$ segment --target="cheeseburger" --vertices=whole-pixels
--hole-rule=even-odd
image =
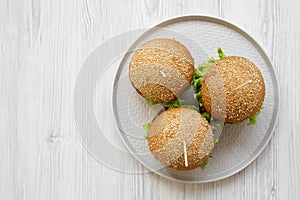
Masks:
[[[179,170],[189,170],[203,166],[207,163],[214,146],[214,136],[211,128],[207,120],[194,110],[186,108],[174,108],[163,112],[157,117],[154,120],[151,124],[148,136],[149,149],[153,153],[154,157],[160,161],[164,165]]]
[[[150,99],[156,102],[168,102],[175,99],[178,96],[188,87],[193,78],[194,72],[194,62],[190,53],[184,45],[174,39],[158,38],[147,42],[137,49],[131,59],[129,69],[129,76],[132,84],[139,94],[148,99]]]
[[[237,56],[228,56],[215,63],[206,73],[201,90],[201,97],[205,110],[217,119],[225,119],[225,122],[240,122],[245,120],[256,114],[261,108],[264,100],[265,92],[265,87],[264,80],[260,71],[256,66],[256,65],[246,58]],[[223,102],[218,102],[221,100],[219,92],[222,92],[224,96]],[[217,87],[218,83],[222,83],[222,87]],[[223,103],[225,106],[219,106]]]

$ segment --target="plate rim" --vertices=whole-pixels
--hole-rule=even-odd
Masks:
[[[251,35],[237,25],[224,19],[215,16],[207,15],[180,15],[178,16],[172,17],[164,20],[149,28],[145,31],[138,37],[134,41],[127,50],[119,64],[114,78],[113,84],[113,88],[115,88],[118,78],[120,74],[120,67],[124,62],[126,56],[130,49],[136,45],[141,38],[157,28],[161,28],[169,24],[175,23],[180,21],[197,20],[210,22],[222,25],[234,30],[244,36],[259,52],[263,57],[269,69],[273,72],[274,78],[271,82],[274,82],[275,100],[276,104],[273,106],[277,106],[276,113],[273,114],[270,126],[267,128],[270,129],[269,134],[265,135],[264,139],[260,143],[258,147],[249,157],[249,158],[241,162],[230,170],[225,173],[216,174],[216,177],[214,178],[199,180],[183,180],[170,176],[165,175],[161,171],[167,167],[157,170],[153,170],[143,163],[134,153],[127,143],[127,139],[121,134],[122,130],[119,126],[118,119],[116,112],[115,93],[112,93],[112,97],[111,104],[113,112],[113,117],[115,121],[118,132],[124,144],[133,157],[138,160],[141,165],[145,167],[152,172],[164,178],[178,182],[185,183],[206,183],[218,181],[229,177],[238,173],[243,170],[251,164],[262,152],[266,147],[273,135],[278,119],[280,108],[280,90],[277,75],[272,62],[271,62],[264,49]]]

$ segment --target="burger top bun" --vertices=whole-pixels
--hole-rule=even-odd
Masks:
[[[206,162],[214,147],[214,136],[211,128],[207,120],[198,113],[197,111],[186,108],[173,108],[162,113],[152,122],[148,138],[149,148],[155,158],[159,160],[164,165],[179,170],[188,170],[196,168]]]
[[[167,102],[173,100],[183,92],[192,80],[194,72],[194,62],[190,53],[184,45],[174,39],[158,38],[147,42],[137,49],[131,59],[129,69],[129,76],[132,84],[139,94],[146,98],[152,99],[157,102]]]
[[[254,63],[245,58],[236,56],[229,56],[217,62],[206,72],[201,90],[201,97],[204,108],[214,117],[221,120],[225,120],[227,122],[240,122],[252,116],[260,110],[265,96],[265,85],[263,77],[260,71]]]

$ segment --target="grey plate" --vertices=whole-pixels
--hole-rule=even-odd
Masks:
[[[232,175],[243,169],[253,161],[262,151],[270,139],[278,116],[279,96],[278,84],[274,70],[270,61],[261,47],[252,37],[236,26],[223,20],[206,16],[184,16],[165,21],[147,31],[139,38],[135,42],[129,49],[127,54],[122,59],[115,78],[113,98],[113,110],[120,135],[129,150],[139,162],[152,171],[164,177],[174,180],[184,182],[201,183],[214,181],[222,179]],[[197,169],[182,172],[164,167],[155,159],[149,151],[147,140],[144,139],[145,132],[141,126],[145,123],[150,122],[153,118],[162,109],[158,106],[150,107],[135,91],[130,82],[128,75],[128,68],[131,57],[135,49],[147,41],[159,37],[174,38],[184,44],[190,51],[195,61],[195,65],[207,60],[211,56],[217,56],[216,49],[221,46],[226,55],[238,55],[248,58],[258,66],[264,76],[266,87],[266,93],[263,112],[259,115],[257,125],[248,126],[246,121],[238,125],[226,125],[223,130],[220,139],[213,152],[214,159],[210,159],[205,170]]]

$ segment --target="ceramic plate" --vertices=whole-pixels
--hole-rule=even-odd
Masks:
[[[211,17],[203,16],[184,16],[165,21],[147,31],[136,40],[122,60],[115,77],[113,97],[113,110],[121,138],[135,158],[150,170],[160,175],[170,179],[185,182],[209,182],[223,179],[236,173],[243,169],[253,161],[263,150],[271,137],[278,114],[279,96],[278,85],[274,70],[270,61],[261,47],[254,39],[245,32],[236,26],[223,20]],[[236,55],[245,57],[255,63],[262,72],[266,86],[266,94],[264,104],[264,108],[259,116],[256,124],[250,126],[245,122],[235,125],[226,125],[223,130],[218,143],[213,151],[214,158],[210,159],[205,171],[200,168],[189,171],[179,171],[164,167],[155,159],[149,151],[147,140],[144,138],[145,132],[142,125],[151,121],[161,110],[161,106],[149,106],[144,99],[137,94],[130,82],[128,75],[128,69],[130,60],[135,50],[142,44],[152,39],[162,37],[176,39],[186,46],[189,50],[195,61],[195,66],[213,56],[217,57],[217,48],[221,46],[226,55]]]

